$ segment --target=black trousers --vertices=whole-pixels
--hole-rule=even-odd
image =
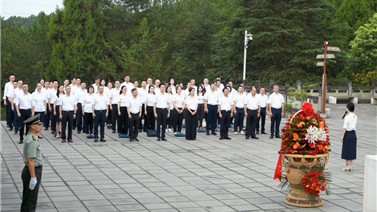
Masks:
[[[6,98],[5,100],[7,104],[6,107],[6,117],[7,125],[9,128],[13,128],[12,124],[11,123],[11,105],[10,101],[9,101],[7,96],[4,98]]]
[[[111,112],[112,116],[111,120],[112,126],[112,130],[115,131],[116,129],[116,121],[118,126],[118,131],[116,132],[120,133],[120,119],[118,113],[118,104],[112,104],[112,110]]]
[[[55,132],[56,130],[56,118],[53,114],[54,108],[54,104],[50,104],[51,108],[52,108],[51,117],[51,130]]]
[[[155,130],[155,119],[154,115],[153,106],[147,106],[147,115],[145,119],[144,129],[149,130]]]
[[[74,112],[72,111],[62,111],[62,134],[61,136],[62,140],[66,140],[67,136],[66,135],[67,121],[68,123],[68,140],[72,140],[73,121],[74,120],[73,117]]]
[[[47,111],[45,116],[44,117],[44,125],[45,129],[48,129],[50,126],[50,120],[51,112],[49,110],[49,106],[50,105],[46,104],[46,111]]]
[[[271,108],[271,111],[273,115],[271,118],[271,127],[270,129],[271,135],[274,135],[274,131],[276,136],[278,136],[280,132],[279,129],[280,124],[281,120],[281,115],[282,111],[281,107],[280,109],[277,109]],[[276,125],[276,129],[275,127]]]
[[[119,117],[120,121],[118,127],[118,131],[119,133],[124,135],[128,134],[128,128],[129,120],[128,116],[127,107],[120,107],[121,116]]]
[[[165,134],[167,121],[167,113],[168,113],[167,109],[156,108],[156,112],[158,116],[157,119],[157,138],[165,138]],[[161,124],[162,126],[162,134],[161,131]]]
[[[258,114],[257,110],[251,110],[247,109],[248,117],[247,116],[246,130],[245,134],[247,138],[249,136],[253,137],[257,136],[255,134],[255,130],[257,123],[258,120],[257,115]]]
[[[183,119],[184,115],[184,110],[180,115],[176,109],[173,109],[173,115],[174,117],[173,122],[173,126],[174,132],[181,132]],[[187,120],[187,113],[186,115],[186,122]],[[183,108],[177,108],[180,110]],[[187,123],[186,126],[187,127]],[[187,132],[187,128],[186,129]]]
[[[167,124],[166,128],[172,128],[173,127],[173,123],[174,115],[171,109],[170,111],[170,115],[169,118],[167,118],[166,126]]]
[[[186,110],[185,118],[186,128],[186,133],[185,135],[186,139],[191,140],[196,140],[197,129],[198,123],[197,113],[194,114],[196,115],[190,115],[192,114],[188,111],[190,110]],[[196,111],[191,111],[194,112]],[[182,114],[183,116],[183,113]]]
[[[39,188],[42,178],[42,167],[36,167],[35,170],[35,174],[37,179],[37,183],[34,189],[32,190],[29,189],[29,185],[31,177],[29,170],[27,166],[25,166],[22,171],[22,175],[21,176],[23,183],[23,194],[21,207],[20,211],[23,212],[32,212],[36,211],[37,203]]]
[[[93,134],[93,117],[92,113],[85,113],[85,132],[88,134]]]
[[[144,117],[144,129],[146,129],[145,126],[145,117],[146,119],[145,114],[145,107],[144,109],[145,105],[146,104],[142,104],[142,112],[141,110],[142,113],[140,118],[138,119],[140,119],[139,122],[139,129],[143,129],[142,122],[143,124],[142,120]]]
[[[199,123],[199,127],[202,128],[202,124],[204,117],[205,119],[204,104],[198,104],[197,115],[197,116]]]
[[[104,139],[105,134],[104,132],[106,117],[106,110],[96,110],[94,111],[96,118],[95,116],[94,123],[94,135],[97,139],[98,137],[98,125],[100,128],[100,138],[101,140]]]
[[[108,125],[112,124],[112,112],[109,112],[108,115],[108,117],[106,119],[106,124]],[[107,105],[108,109],[108,111],[111,111],[110,109],[110,105]]]
[[[83,123],[82,107],[82,103],[77,103],[77,110],[76,114],[77,126],[77,130],[80,131],[84,129],[83,126],[84,121]]]
[[[132,112],[131,114],[131,119],[129,119],[129,137],[132,138],[136,138],[138,135],[138,131],[140,123],[139,113],[133,114]]]
[[[31,109],[25,109],[27,110],[21,109],[19,109],[21,115],[20,120],[20,140],[23,140],[24,133],[24,131],[26,136],[28,132],[28,131],[23,122],[27,119],[31,117]]]
[[[220,131],[220,137],[228,137],[228,132],[230,124],[231,118],[230,116],[231,112],[230,110],[226,111],[225,110],[221,110],[222,117],[220,123],[221,124]]]
[[[259,132],[260,126],[259,128],[260,122],[260,120],[262,120],[261,123],[261,132],[265,132],[265,127],[266,111],[266,107],[262,108],[261,107],[260,116],[258,118],[256,127],[256,131]]]

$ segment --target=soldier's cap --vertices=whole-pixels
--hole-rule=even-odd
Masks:
[[[22,123],[29,124],[42,124],[44,123],[40,121],[40,114],[39,114],[37,115],[36,115],[32,117],[29,118]]]

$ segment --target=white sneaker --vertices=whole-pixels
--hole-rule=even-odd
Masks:
[[[177,132],[174,132],[174,134],[177,134]]]
[[[172,130],[170,129],[168,129],[168,132],[172,132]]]
[[[166,129],[166,132],[168,132],[168,129]]]
[[[237,135],[239,133],[235,132],[234,131],[234,135]]]
[[[243,135],[244,135],[244,131],[241,131],[240,134]]]

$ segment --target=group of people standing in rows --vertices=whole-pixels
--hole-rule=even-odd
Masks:
[[[280,120],[284,112],[284,98],[279,92],[279,86],[275,85],[269,97],[265,95],[265,89],[261,87],[259,95],[254,85],[250,90],[250,94],[246,94],[244,87],[241,83],[236,90],[230,80],[224,87],[219,76],[211,84],[206,77],[201,84],[195,86],[195,79],[189,80],[185,90],[182,83],[175,83],[174,79],[161,83],[159,79],[155,80],[154,85],[151,78],[141,81],[135,80],[131,83],[129,75],[125,75],[122,83],[118,80],[110,83],[95,77],[95,83],[89,86],[78,77],[73,77],[64,80],[63,84],[59,84],[58,80],[48,81],[41,79],[36,85],[35,91],[30,95],[29,90],[29,85],[21,79],[15,81],[15,75],[11,74],[4,90],[4,102],[6,106],[7,124],[11,132],[14,128],[15,134],[19,133],[20,139],[19,143],[23,144],[24,128],[23,121],[39,113],[46,132],[51,126],[51,132],[64,143],[72,141],[72,131],[76,129],[78,134],[82,132],[89,136],[94,136],[94,141],[106,142],[104,133],[105,127],[121,135],[129,135],[130,141],[138,141],[138,132],[157,131],[157,140],[166,141],[166,133],[174,131],[174,134],[181,134],[183,119],[185,119],[185,137],[189,140],[196,140],[197,129],[203,129],[206,123],[205,130],[207,135],[216,135],[216,128],[220,122],[220,140],[229,139],[228,131],[233,120],[234,134],[246,135],[246,139],[253,138],[258,139],[259,128],[262,134],[267,134],[265,130],[265,121],[266,115],[271,115],[271,138],[280,138],[279,131]],[[246,131],[243,125],[246,116]],[[42,138],[41,132],[37,137]],[[100,126],[100,133],[97,131]]]

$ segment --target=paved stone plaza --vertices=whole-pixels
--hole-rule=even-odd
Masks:
[[[312,209],[298,208],[284,204],[286,194],[279,190],[277,181],[272,180],[278,157],[280,139],[269,139],[269,135],[259,135],[259,140],[246,140],[244,136],[229,134],[232,139],[220,141],[218,136],[208,136],[203,133],[199,134],[196,141],[188,141],[183,138],[175,138],[172,132],[167,134],[167,142],[157,142],[155,137],[151,138],[144,133],[139,134],[140,142],[130,142],[126,139],[120,139],[108,129],[106,135],[107,143],[94,143],[92,139],[86,139],[84,134],[74,134],[72,144],[67,143],[63,144],[52,136],[49,131],[43,131],[44,137],[40,142],[44,159],[43,174],[38,203],[38,211],[100,211],[147,211],[158,212],[185,211],[190,212],[211,211],[215,212],[240,211],[362,211],[364,170],[364,155],[376,154],[376,137],[377,107],[369,104],[357,104],[355,112],[358,116],[357,134],[358,138],[358,157],[351,172],[340,171],[346,162],[340,158],[342,144],[340,140],[343,121],[341,117],[345,110],[345,105],[327,105],[331,110],[331,118],[326,119],[330,129],[331,149],[329,168],[333,176],[333,181],[330,185],[333,194],[329,196],[322,194],[324,206]],[[8,132],[2,121],[1,135],[1,211],[19,211],[21,202],[22,189],[21,172],[24,165],[21,157],[23,146],[18,144],[19,136],[14,135],[14,131]],[[266,124],[268,133],[270,125],[269,119]]]

